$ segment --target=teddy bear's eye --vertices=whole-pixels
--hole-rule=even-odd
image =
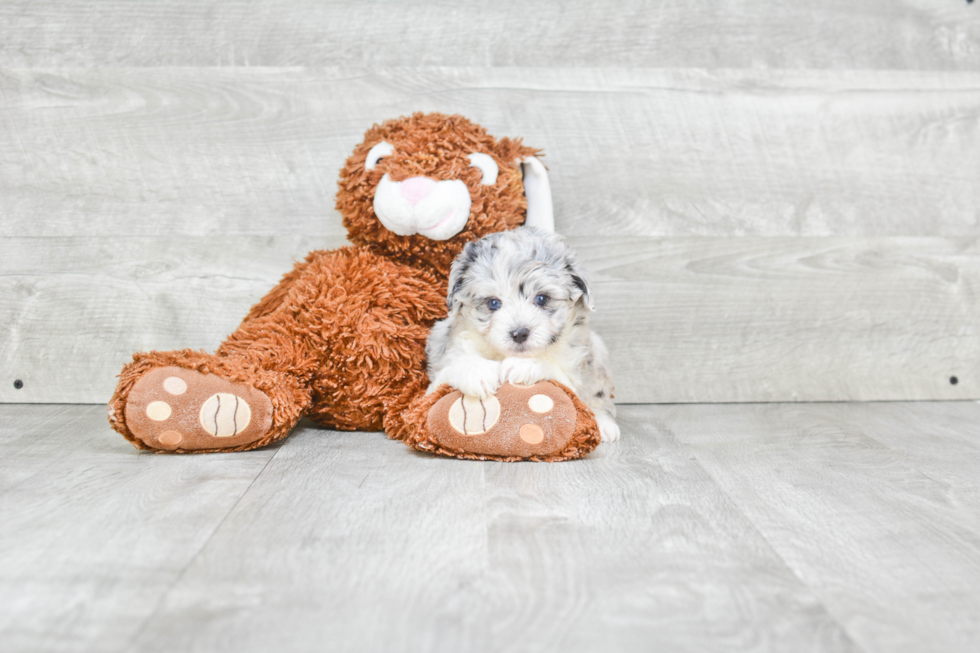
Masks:
[[[542,294],[538,294],[534,299],[534,304],[539,307],[542,307],[546,306],[550,298],[546,295]]]
[[[379,161],[392,154],[394,150],[393,146],[385,141],[381,141],[371,148],[365,161],[365,170],[373,170]]]
[[[487,301],[488,308],[492,311],[496,311],[500,309],[502,304],[500,300],[496,298],[492,298]]]
[[[481,170],[483,176],[481,184],[485,185],[495,185],[499,171],[497,164],[491,156],[481,153],[471,153],[468,158],[471,162],[471,167],[476,167]]]

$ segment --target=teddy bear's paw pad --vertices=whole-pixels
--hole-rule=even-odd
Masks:
[[[577,417],[575,406],[566,393],[552,383],[545,381],[532,385],[503,384],[495,396],[483,400],[454,391],[441,399],[429,410],[428,425],[431,436],[442,446],[458,452],[507,458],[548,457],[561,451],[573,436]]]
[[[497,424],[500,417],[500,404],[496,397],[492,396],[486,399],[463,395],[459,395],[450,407],[448,417],[450,425],[456,432],[465,436],[473,436],[482,434]]]
[[[165,367],[151,370],[138,380],[129,394],[125,408],[126,423],[132,433],[151,448],[178,451],[210,450],[226,448],[237,448],[258,441],[267,435],[272,423],[272,405],[267,395],[247,384],[230,382],[216,375],[202,373],[177,367]]]

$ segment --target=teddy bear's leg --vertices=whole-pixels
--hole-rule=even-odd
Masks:
[[[432,393],[415,398],[400,420],[394,418],[388,428],[399,430],[407,444],[419,450],[461,458],[510,461],[528,460],[553,462],[578,458],[592,451],[600,443],[600,434],[594,415],[568,388],[557,382],[545,381],[529,386],[503,384],[494,397],[482,400],[464,395],[446,385]]]
[[[120,382],[109,406],[110,424],[140,449],[175,452],[199,452],[247,450],[265,445],[287,436],[309,403],[309,391],[288,375],[258,368],[243,360],[186,350],[171,352],[138,353],[120,375]]]
[[[252,310],[239,327],[213,355],[191,350],[138,353],[123,370],[115,393],[109,404],[110,425],[140,449],[176,452],[236,451],[257,448],[286,437],[309,408],[311,400],[310,382],[319,360],[305,345],[291,312],[280,309],[290,288],[306,269],[308,263],[301,263]]]
[[[313,416],[321,424],[344,430],[377,430],[394,398],[420,386],[424,377],[424,348],[428,327],[445,307],[445,293],[427,275],[417,275],[366,250],[347,248],[330,252],[314,252],[262,300],[213,355],[190,351],[140,353],[124,370],[109,409],[112,426],[139,448],[178,452],[243,450],[259,447],[285,437],[304,414]]]

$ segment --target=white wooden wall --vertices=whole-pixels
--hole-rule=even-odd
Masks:
[[[310,249],[341,246],[345,235],[333,205],[338,169],[371,123],[418,110],[464,113],[498,136],[519,136],[547,153],[560,232],[567,234],[597,278],[596,327],[611,346],[619,402],[654,402],[980,398],[980,4],[957,0],[815,0],[811,2],[473,2],[218,2],[161,0],[86,2],[9,1],[0,3],[0,402],[105,402],[119,368],[136,349],[214,348],[283,272]]]

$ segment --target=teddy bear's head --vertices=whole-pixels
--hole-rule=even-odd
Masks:
[[[519,139],[494,139],[481,127],[459,115],[418,113],[372,126],[341,171],[336,205],[341,214],[351,242],[405,263],[430,267],[447,276],[452,262],[467,243],[493,232],[511,229],[527,222],[545,229],[553,228],[550,190],[544,168],[534,157],[539,151],[523,145]]]

